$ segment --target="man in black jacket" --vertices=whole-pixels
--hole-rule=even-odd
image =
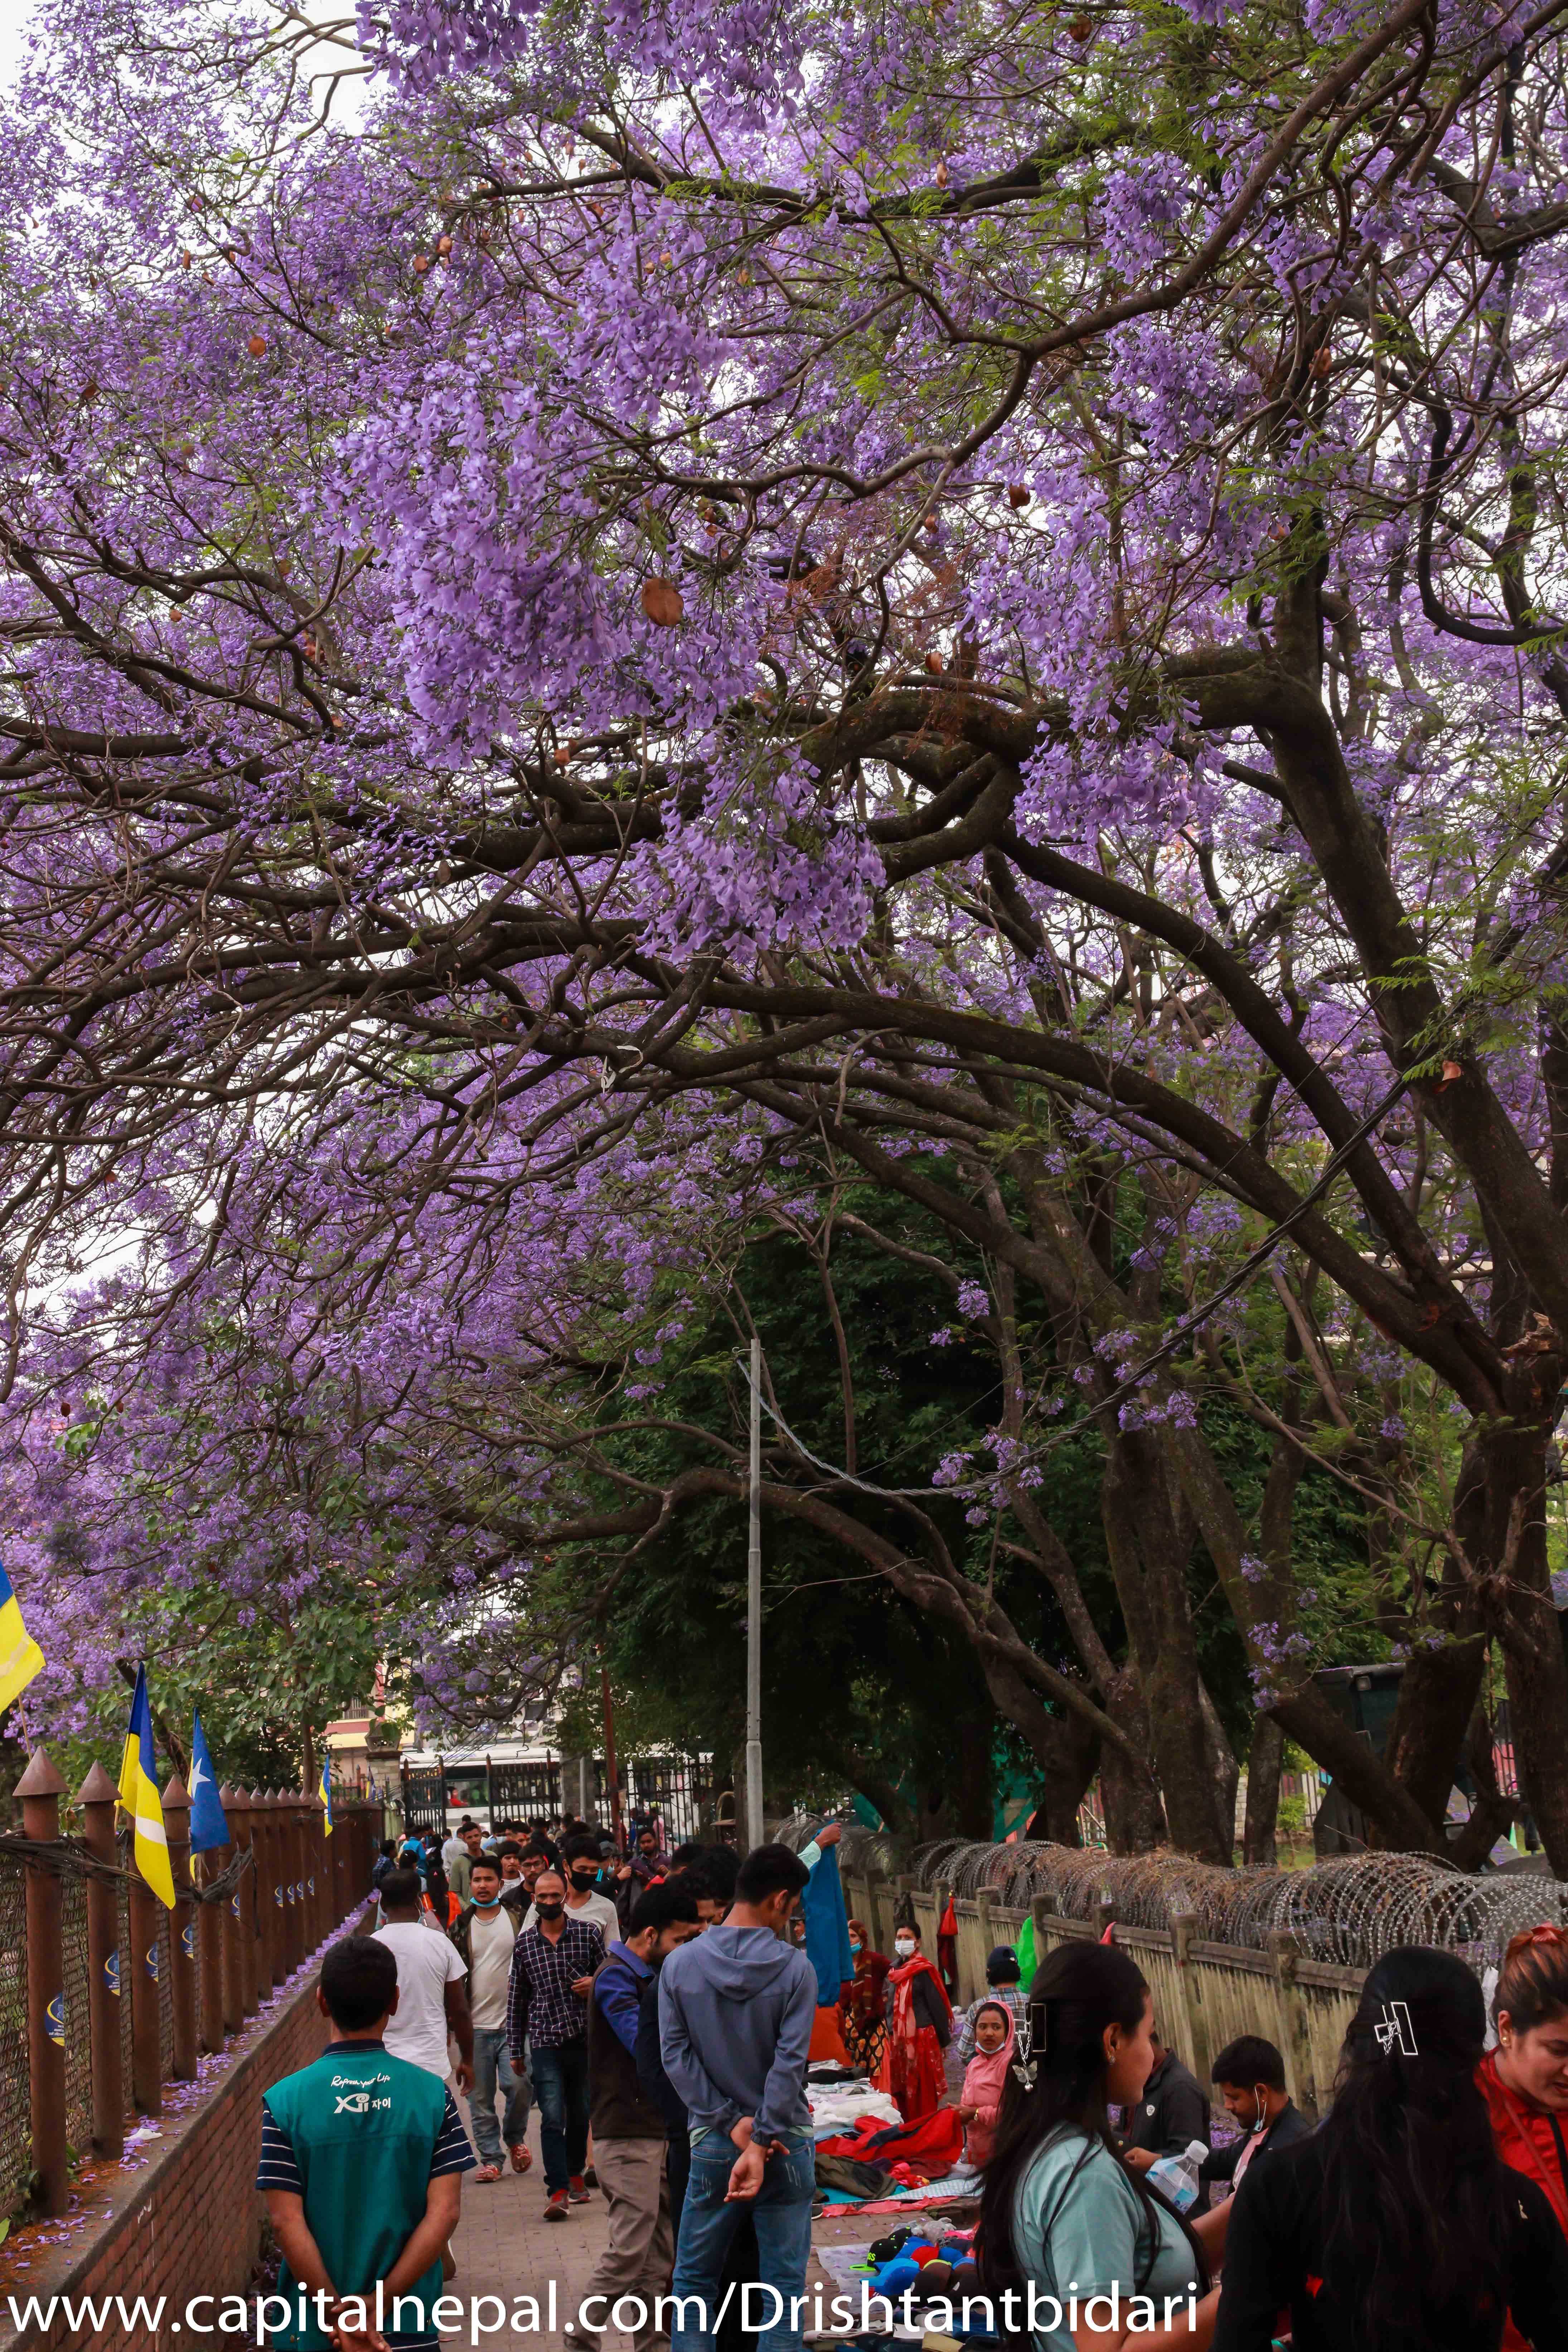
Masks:
[[[1200,2168],[1200,2185],[1225,2182],[1234,2189],[1253,2162],[1310,2137],[1312,2129],[1287,2095],[1283,2057],[1278,2048],[1263,2037],[1248,2035],[1235,2039],[1215,2059],[1211,2074],[1228,2113],[1245,2136],[1224,2148],[1214,2150]]]
[[[1130,2166],[1144,2172],[1163,2155],[1182,2156],[1194,2139],[1208,2147],[1211,2136],[1210,2104],[1194,2075],[1162,2040],[1157,2024],[1150,2035],[1156,2060],[1141,2096],[1129,2112],[1123,2152]]]

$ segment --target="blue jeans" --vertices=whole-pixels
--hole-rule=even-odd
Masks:
[[[553,2047],[531,2044],[532,2086],[540,2115],[541,2142],[546,2189],[551,2191],[567,2189],[570,2178],[582,2175],[585,2166],[590,2108],[585,2036]]]
[[[749,2207],[724,2201],[736,2151],[727,2134],[711,2131],[691,2147],[689,2174],[682,2209],[672,2290],[671,2352],[710,2352],[715,2339],[727,2252],[744,2210],[753,2216],[758,2249],[758,2279],[763,2294],[753,2289],[742,2316],[757,2327],[757,2352],[798,2352],[802,2336],[795,2301],[804,2295],[815,2181],[815,2147],[810,2137],[796,2137],[768,2160],[759,2195]],[[699,2314],[680,2309],[683,2296],[700,2299],[702,2326],[689,2325]]]
[[[474,2138],[482,2164],[500,2165],[504,2147],[519,2146],[525,2140],[531,2101],[531,2084],[528,2071],[514,2072],[505,2029],[476,2029],[473,2032],[474,2083],[469,2103]],[[495,2104],[498,2087],[505,2103],[501,2130],[498,2137]]]

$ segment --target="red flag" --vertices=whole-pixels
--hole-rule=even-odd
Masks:
[[[956,1995],[956,1950],[958,1928],[953,1901],[951,1895],[940,1922],[937,1936],[937,1955],[939,1973],[951,2000]]]

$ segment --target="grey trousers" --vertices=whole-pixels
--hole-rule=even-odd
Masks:
[[[666,2141],[662,2136],[656,2139],[594,2139],[595,2176],[607,2205],[608,2242],[596,2262],[571,2327],[578,2340],[598,2347],[602,2330],[627,2320],[636,2352],[646,2352],[668,2333],[656,2319],[656,2303],[669,2293],[673,2266],[674,2243],[666,2165]],[[634,2315],[629,2306],[617,2320],[612,2308],[622,2296],[634,2297],[643,2307]]]

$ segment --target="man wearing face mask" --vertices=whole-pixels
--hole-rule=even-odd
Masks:
[[[605,1939],[595,1923],[567,1914],[564,1887],[559,1874],[546,1870],[536,1882],[533,1920],[518,1937],[512,1951],[507,2008],[508,2043],[515,2069],[522,2067],[525,2044],[531,2047],[532,2084],[540,2111],[542,2149],[547,2193],[546,2220],[556,2223],[569,2220],[569,2208],[591,2195],[584,2178],[590,2120],[585,2009],[594,1974],[605,1956]]]
[[[564,1847],[566,1916],[598,1928],[606,1947],[619,1937],[622,1926],[615,1903],[600,1891],[600,1866],[596,1840],[584,1832],[568,1839]],[[525,1927],[533,1924],[534,1915],[531,1909],[524,1921]]]
[[[470,2106],[473,2132],[480,2159],[475,2181],[489,2184],[501,2177],[503,2136],[514,2172],[523,2173],[533,2160],[525,2142],[531,2088],[526,2066],[514,2070],[507,2043],[506,2011],[512,1952],[518,1932],[518,1913],[505,1905],[500,1863],[482,1855],[470,1864],[470,1901],[448,1931],[449,1939],[468,1969],[467,1987],[473,2030],[473,2085]],[[495,2102],[499,2087],[504,2105],[502,2129],[498,2135]]]
[[[1283,2057],[1276,2046],[1260,2036],[1241,2036],[1222,2050],[1211,2071],[1229,2116],[1241,2127],[1244,2137],[1227,2147],[1212,2151],[1200,2167],[1200,2186],[1225,2183],[1226,2194],[1237,2189],[1250,2165],[1310,2136],[1311,2128],[1287,2095]]]

